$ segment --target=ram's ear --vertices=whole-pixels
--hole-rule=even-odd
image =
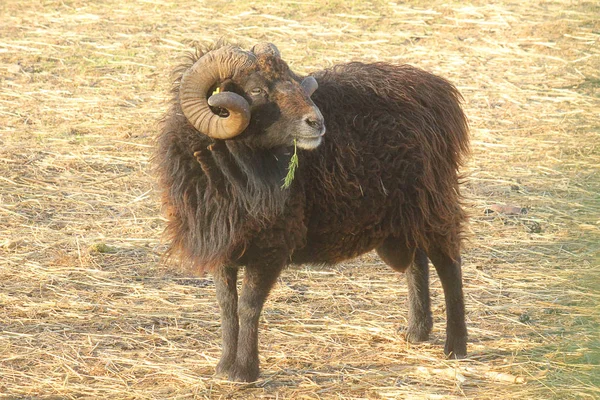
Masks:
[[[301,81],[301,86],[309,97],[318,89],[318,84],[316,80],[313,76],[308,76]]]

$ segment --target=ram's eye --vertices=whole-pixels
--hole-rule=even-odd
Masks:
[[[258,88],[255,88],[251,90],[251,94],[255,96],[260,95],[264,92],[263,91],[262,89],[257,87]]]

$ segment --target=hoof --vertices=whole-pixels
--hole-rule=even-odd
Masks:
[[[411,343],[417,343],[427,341],[429,338],[429,332],[421,329],[411,329],[409,328],[406,333],[406,340]]]
[[[228,375],[229,380],[236,382],[253,382],[257,380],[259,376],[259,367],[247,366],[244,367],[234,364],[231,368]]]
[[[433,325],[432,319],[430,317],[416,318],[409,318],[409,324],[406,330],[406,340],[411,343],[416,343],[423,342],[429,340],[429,336],[431,332]]]
[[[231,370],[235,360],[224,359],[222,358],[217,365],[216,370],[216,376],[225,378],[229,376],[230,370]]]
[[[448,358],[453,359],[462,359],[466,357],[467,353],[467,344],[466,346],[467,337],[452,338],[447,338],[446,343],[444,348],[444,352]]]
[[[411,343],[416,343],[423,342],[429,340],[429,336],[432,329],[432,322],[429,320],[422,323],[418,323],[410,324],[406,332],[406,340]]]

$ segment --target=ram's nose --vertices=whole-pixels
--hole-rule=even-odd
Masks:
[[[318,118],[314,116],[307,116],[304,121],[307,125],[316,131],[319,132],[318,135],[321,136],[325,133],[325,129],[324,122],[323,118]]]
[[[314,132],[315,136],[323,136],[326,130],[325,125],[324,119],[319,109],[315,107],[312,111],[304,116],[304,121]]]

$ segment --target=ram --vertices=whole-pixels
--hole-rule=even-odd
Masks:
[[[347,63],[302,77],[292,72],[273,44],[260,43],[247,52],[238,47],[220,44],[198,51],[176,70],[171,106],[161,122],[155,159],[167,220],[166,233],[170,241],[170,252],[200,271],[210,271],[214,277],[222,324],[222,355],[216,370],[233,380],[252,381],[259,377],[258,346],[258,321],[266,298],[286,264],[334,264],[375,249],[384,262],[395,270],[407,272],[409,311],[407,341],[427,341],[433,324],[430,308],[428,260],[434,264],[444,290],[447,320],[445,354],[456,358],[466,356],[466,332],[460,258],[461,240],[466,218],[461,202],[458,170],[469,150],[467,121],[461,108],[461,96],[453,85],[441,78],[412,66],[383,63]],[[238,270],[243,266],[245,271],[240,296],[237,289]]]

